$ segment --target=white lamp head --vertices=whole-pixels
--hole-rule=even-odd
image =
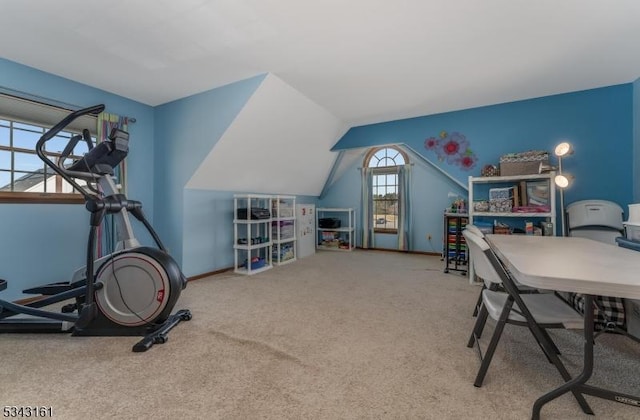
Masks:
[[[570,186],[575,178],[572,175],[568,174],[560,174],[555,176],[554,181],[556,185],[560,188],[564,189]]]
[[[572,146],[567,142],[562,142],[555,147],[554,154],[558,157],[563,157],[572,154],[573,152]]]

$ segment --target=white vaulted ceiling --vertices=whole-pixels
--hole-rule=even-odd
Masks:
[[[295,0],[113,0],[106,2],[79,0],[2,0],[0,7],[0,57],[112,92],[154,106],[259,74],[269,72],[350,126],[474,107],[629,82],[640,76],[640,56],[637,52],[640,35],[640,0],[536,0],[327,0],[317,1]]]

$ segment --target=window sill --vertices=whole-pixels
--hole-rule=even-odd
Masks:
[[[0,192],[0,203],[29,204],[83,204],[85,201],[83,196],[79,194],[65,193],[35,193],[13,192]]]
[[[399,230],[395,229],[374,229],[374,233],[383,234],[397,234]]]

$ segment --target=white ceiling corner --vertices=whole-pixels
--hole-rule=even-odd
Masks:
[[[187,188],[198,189],[271,194],[319,195],[338,154],[329,150],[346,131],[346,125],[333,115],[272,74],[268,74],[237,116],[209,153],[187,184]]]

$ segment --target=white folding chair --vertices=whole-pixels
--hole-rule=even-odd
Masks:
[[[494,271],[491,271],[480,274],[475,271],[475,275],[482,280],[483,284],[478,298],[474,307],[473,316],[477,316],[480,312],[482,303],[482,294],[485,289],[496,290],[500,289],[501,280]],[[467,224],[464,230],[468,233],[476,235],[480,238],[484,238],[484,233],[475,225],[471,224]],[[536,293],[540,290],[530,287],[517,284],[521,293]],[[468,346],[471,347],[472,343]],[[486,320],[486,313],[485,318]]]
[[[473,386],[481,387],[506,323],[528,327],[549,361],[553,363],[565,381],[571,380],[570,375],[558,357],[559,351],[545,330],[550,328],[583,329],[583,317],[554,293],[522,294],[508,272],[492,251],[484,239],[468,231],[462,231],[476,271],[482,277],[499,278],[506,292],[485,289],[482,293],[482,308],[496,323],[492,337],[484,355],[480,349],[479,336],[485,322],[479,314],[469,342],[471,348],[476,343],[481,360],[481,364]],[[584,412],[588,414],[593,414],[582,394],[574,390],[574,395]]]

